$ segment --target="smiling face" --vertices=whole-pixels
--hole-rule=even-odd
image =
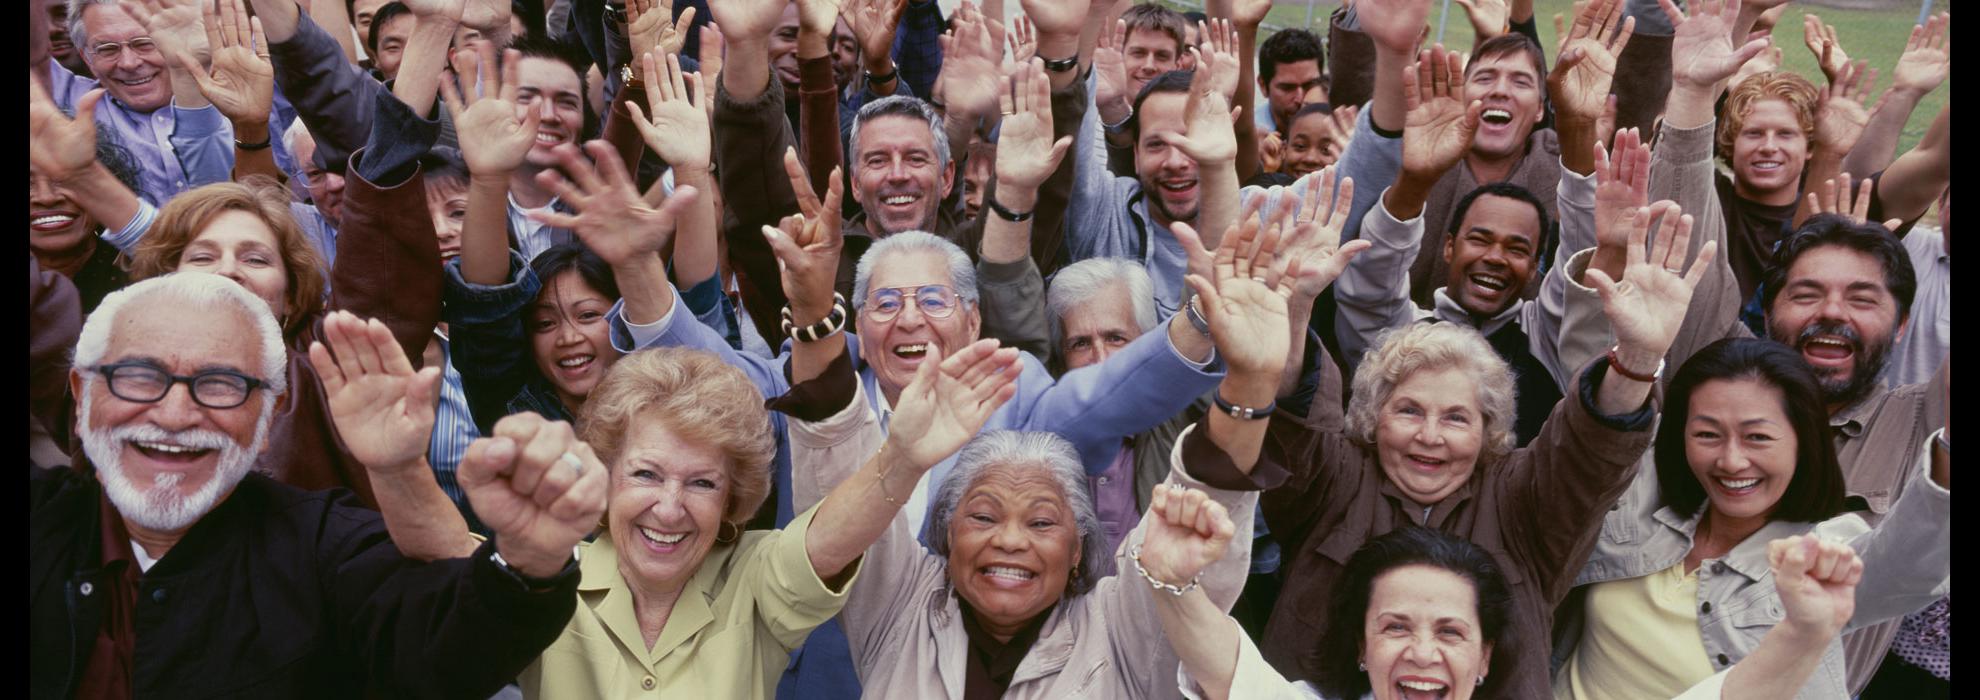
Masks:
[[[1129,31],[1122,52],[1128,83],[1126,97],[1130,100],[1141,91],[1147,82],[1164,73],[1177,69],[1180,54],[1177,39],[1166,32],[1151,28],[1137,28]]]
[[[893,233],[911,230],[932,230],[940,206],[953,184],[953,170],[938,160],[933,133],[925,121],[902,115],[886,115],[861,122],[856,140],[858,152],[853,154],[856,172],[852,182],[854,196],[872,221],[884,232]]]
[[[278,319],[285,318],[288,311],[289,272],[281,254],[280,242],[273,230],[260,217],[243,210],[228,210],[215,217],[182,251],[175,269],[213,273],[233,280],[268,303]]]
[[[1374,579],[1364,624],[1363,662],[1376,700],[1467,700],[1490,665],[1491,645],[1486,643],[1477,611],[1477,592],[1470,580],[1440,567],[1420,565],[1399,566]]]
[[[1380,409],[1375,434],[1378,459],[1388,479],[1410,500],[1425,506],[1438,504],[1470,479],[1483,444],[1484,422],[1477,381],[1462,368],[1426,369],[1417,370],[1398,383]]]
[[[930,285],[953,285],[945,256],[933,251],[911,250],[888,255],[874,266],[869,283],[869,297],[874,291],[890,288],[905,288],[906,302],[896,316],[885,321],[874,321],[870,308],[862,309],[857,321],[861,356],[874,370],[878,383],[891,399],[910,383],[931,343],[947,352],[967,346],[978,338],[980,315],[974,305],[956,301],[959,307],[943,319],[926,314],[915,300],[914,288]]]
[[[1472,147],[1474,153],[1487,158],[1507,158],[1523,152],[1526,142],[1542,113],[1542,72],[1525,53],[1516,51],[1501,53],[1476,59],[1466,69],[1465,101],[1483,101],[1484,110]]]
[[[1196,162],[1168,140],[1170,136],[1184,132],[1187,95],[1182,93],[1149,94],[1137,115],[1139,132],[1136,144],[1136,172],[1152,212],[1166,231],[1166,223],[1179,222],[1195,223],[1200,201],[1199,170]]]
[[[1296,179],[1320,170],[1338,161],[1345,144],[1330,115],[1320,112],[1313,112],[1298,117],[1292,124],[1284,151],[1284,172]]]
[[[947,534],[950,554],[947,568],[952,585],[976,613],[979,625],[996,636],[1007,637],[1052,607],[1064,596],[1072,569],[1080,560],[1081,546],[1073,512],[1051,474],[1040,465],[997,465],[986,468],[961,496]]]
[[[163,53],[155,48],[141,52],[124,45],[113,59],[97,56],[93,48],[112,42],[126,42],[150,35],[143,26],[117,6],[91,3],[83,8],[84,32],[91,46],[80,47],[87,57],[90,67],[110,96],[135,112],[149,113],[167,105],[171,98],[171,89]]]
[[[373,64],[387,80],[396,78],[405,48],[416,24],[416,16],[411,14],[400,14],[392,17],[379,29],[377,45],[373,58]]]
[[[787,95],[794,95],[799,84],[800,78],[796,53],[800,25],[797,7],[794,3],[786,3],[779,21],[769,37],[768,47],[772,70],[775,75],[784,85]]]
[[[541,115],[536,139],[525,158],[525,166],[539,170],[555,167],[557,160],[552,152],[557,146],[576,142],[584,124],[584,89],[578,74],[566,63],[554,59],[525,55],[519,63],[517,100],[518,110],[538,110]],[[527,111],[518,111],[519,116],[526,115]]]
[[[355,0],[352,4],[352,17],[353,23],[361,37],[367,35],[374,16],[385,5],[392,0]]]
[[[1798,440],[1786,413],[1783,393],[1776,385],[1753,378],[1709,380],[1701,384],[1691,393],[1684,431],[1685,451],[1688,464],[1705,493],[1715,519],[1745,520],[1764,518],[1775,510],[1793,479],[1798,459]]]
[[[80,251],[89,236],[97,230],[97,224],[85,214],[65,189],[34,172],[31,167],[28,217],[30,230],[29,243],[31,251],[42,256],[60,257]]]
[[[1302,105],[1307,92],[1320,86],[1322,75],[1316,58],[1279,64],[1271,80],[1267,82],[1261,78],[1260,83],[1265,90],[1269,100],[1269,107],[1275,123],[1283,127]]]
[[[1127,286],[1122,284],[1113,284],[1106,291],[1067,311],[1062,319],[1063,331],[1061,349],[1067,370],[1098,364],[1139,337],[1142,333],[1134,318],[1134,305]]]
[[[1785,100],[1765,99],[1754,102],[1742,119],[1733,139],[1732,166],[1736,191],[1744,198],[1768,204],[1787,204],[1798,194],[1800,180],[1811,146],[1791,106]]]
[[[230,409],[206,408],[193,400],[188,384],[174,384],[159,402],[145,403],[124,400],[110,391],[108,379],[87,369],[90,378],[72,374],[72,391],[81,398],[78,427],[86,451],[111,501],[126,519],[142,527],[165,532],[183,531],[229,493],[254,463],[267,422],[259,391],[250,393],[248,402]],[[240,311],[217,312],[135,299],[118,314],[108,340],[103,363],[142,362],[174,374],[189,375],[218,368],[258,377],[257,343],[240,341],[257,335],[253,323]]]
[[[1527,202],[1508,197],[1481,194],[1468,209],[1456,235],[1447,238],[1444,254],[1449,269],[1446,290],[1455,302],[1474,316],[1489,318],[1502,312],[1518,298],[1534,271],[1541,225],[1538,212]]]
[[[538,370],[551,384],[567,408],[575,413],[620,355],[610,344],[606,315],[614,302],[586,283],[574,269],[556,275],[545,285],[530,313],[528,324],[533,355]]]
[[[430,177],[425,179],[426,199],[438,243],[441,260],[443,264],[459,256],[462,244],[461,238],[468,204],[468,182],[445,178]]]
[[[1874,388],[1890,350],[1902,331],[1897,300],[1889,290],[1884,270],[1873,256],[1840,246],[1820,246],[1802,253],[1789,269],[1784,286],[1766,313],[1770,338],[1797,349],[1818,378],[1825,398],[1837,405],[1855,402]]]
[[[649,412],[630,423],[620,459],[612,468],[607,523],[617,554],[619,571],[630,585],[648,591],[677,591],[693,576],[714,546],[730,491],[730,465],[718,449],[679,438],[657,412]]]

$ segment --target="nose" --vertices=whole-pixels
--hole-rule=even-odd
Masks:
[[[246,287],[246,276],[244,267],[236,257],[231,254],[227,254],[222,256],[215,269],[214,273],[230,279]]]
[[[1099,364],[1104,362],[1115,351],[1113,347],[1104,342],[1094,344],[1094,359],[1093,364]]]
[[[1723,446],[1717,458],[1717,465],[1723,472],[1735,474],[1743,472],[1749,467],[1750,463],[1738,441],[1729,439],[1723,441]]]
[[[661,488],[659,497],[649,510],[666,525],[675,525],[689,521],[690,517],[685,506],[685,500],[682,486],[677,481]]]
[[[539,109],[541,119],[540,123],[559,123],[557,111],[551,100],[544,98],[538,98],[535,108]]]
[[[583,336],[578,330],[575,322],[569,319],[559,319],[557,327],[557,346],[573,346],[583,341]]]
[[[1416,435],[1416,440],[1420,443],[1432,446],[1442,445],[1445,441],[1441,434],[1440,421],[1434,416],[1429,416],[1423,422]]]
[[[1028,549],[1029,540],[1024,535],[1021,530],[1023,524],[1021,519],[1015,518],[1008,518],[992,532],[990,545],[1000,550],[1009,552],[1022,551]]]
[[[1847,321],[1848,313],[1845,299],[1838,295],[1830,295],[1825,298],[1818,311],[1818,320],[1827,323],[1843,323]]]
[[[1439,664],[1438,652],[1433,639],[1421,635],[1412,637],[1411,641],[1404,650],[1404,660],[1415,666],[1424,667],[1431,667]]]
[[[147,414],[150,421],[162,429],[175,432],[189,429],[199,426],[202,417],[201,408],[193,399],[190,384],[178,383],[172,386],[161,400],[153,404]]]
[[[341,193],[345,186],[345,180],[341,175],[326,172],[323,176],[326,190],[331,193]]]

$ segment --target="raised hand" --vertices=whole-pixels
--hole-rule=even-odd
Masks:
[[[1836,82],[1850,62],[1849,57],[1837,38],[1834,26],[1824,23],[1819,16],[1812,13],[1804,15],[1804,42],[1817,61],[1820,68],[1830,83]]]
[[[1600,118],[1612,86],[1617,60],[1633,33],[1635,17],[1624,19],[1618,30],[1616,21],[1622,10],[1621,0],[1596,0],[1577,13],[1571,30],[1564,41],[1560,58],[1548,79],[1550,96],[1560,118],[1592,122]]]
[[[1735,49],[1730,34],[1739,10],[1740,0],[1695,0],[1687,3],[1692,11],[1688,17],[1670,0],[1658,0],[1675,29],[1672,48],[1674,82],[1698,88],[1712,87],[1729,77],[1769,43],[1767,39],[1753,39]]]
[[[1148,511],[1144,518],[1144,533],[1139,552],[1139,564],[1150,577],[1167,584],[1181,587],[1196,579],[1202,571],[1225,556],[1236,531],[1236,526],[1225,507],[1200,490],[1187,488],[1173,482],[1157,486],[1153,492]]]
[[[1950,74],[1950,51],[1948,41],[1950,29],[1950,13],[1941,13],[1928,21],[1925,25],[1915,26],[1893,72],[1893,89],[1907,91],[1920,96],[1930,92],[1946,81]]]
[[[1457,0],[1457,4],[1463,8],[1473,27],[1475,35],[1482,39],[1488,39],[1507,33],[1509,26],[1510,5],[1506,0]]]
[[[323,340],[311,343],[309,350],[311,363],[322,380],[334,425],[354,457],[371,472],[390,472],[426,468],[423,459],[429,449],[439,391],[440,367],[428,367],[416,372],[389,329],[377,319],[365,320],[345,311],[333,311],[322,320]]]
[[[1128,93],[1130,85],[1125,67],[1123,52],[1125,47],[1127,29],[1125,20],[1117,20],[1112,31],[1099,31],[1098,43],[1093,55],[1093,70],[1096,75],[1095,92],[1096,104],[1104,105],[1116,100],[1124,102],[1133,98]]]
[[[938,79],[938,92],[951,113],[975,117],[987,116],[996,108],[1000,90],[998,63],[1002,51],[979,14],[967,18],[959,14],[952,23],[952,31],[938,39],[943,55],[943,64]]]
[[[695,16],[696,8],[690,7],[683,11],[677,20],[673,15],[673,0],[626,0],[627,31],[630,47],[634,56],[678,54],[684,45]],[[652,73],[640,73],[645,80],[654,80]]]
[[[712,136],[708,111],[690,99],[702,99],[703,79],[699,73],[682,73],[678,54],[666,54],[664,69],[658,64],[655,53],[646,53],[641,58],[645,79],[645,89],[651,114],[634,102],[627,103],[634,124],[655,154],[671,166],[685,170],[706,170],[711,166]]]
[[[1021,0],[1022,9],[1040,36],[1057,36],[1078,35],[1088,20],[1089,0]]]
[[[1662,357],[1667,352],[1686,314],[1694,289],[1718,253],[1718,241],[1706,242],[1687,273],[1684,264],[1693,224],[1691,215],[1682,215],[1676,203],[1664,200],[1640,209],[1631,219],[1626,253],[1627,259],[1623,282],[1614,282],[1605,271],[1590,268],[1584,277],[1600,295],[1619,346],[1639,357]],[[1659,219],[1654,249],[1646,252],[1651,219]]]
[[[250,18],[240,0],[220,0],[215,4],[200,2],[208,44],[212,47],[211,77],[190,54],[176,54],[176,60],[197,83],[200,91],[224,116],[236,123],[267,119],[271,109],[274,84],[272,64],[260,44],[259,20]]]
[[[1640,208],[1647,204],[1651,153],[1650,147],[1642,142],[1638,130],[1631,128],[1616,134],[1614,150],[1604,149],[1599,140],[1594,146],[1596,188],[1594,214],[1595,231],[1598,247],[1621,250],[1631,233],[1630,222]]]
[[[1056,169],[1071,144],[1071,137],[1062,137],[1054,141],[1050,82],[1044,71],[1042,61],[1034,60],[1018,71],[1008,82],[1009,90],[1000,96],[1000,106],[1004,115],[994,164],[995,174],[1000,190],[1007,187],[1019,191],[1035,191]]]
[[[1207,69],[1213,77],[1212,87],[1229,102],[1234,99],[1241,78],[1240,52],[1241,48],[1237,31],[1230,20],[1212,19],[1208,23],[1198,22],[1199,33],[1203,38],[1200,55],[1197,59],[1196,70],[1201,71]]]
[[[1467,105],[1464,100],[1462,56],[1438,45],[1419,54],[1418,61],[1404,76],[1405,118],[1402,166],[1405,176],[1424,181],[1435,181],[1458,162],[1469,149],[1478,127],[1483,105],[1476,100]]]
[[[1229,21],[1241,27],[1256,29],[1261,24],[1269,13],[1272,5],[1272,0],[1234,0]]]
[[[1337,193],[1335,185],[1336,167],[1331,165],[1306,179],[1308,183],[1289,234],[1279,243],[1278,270],[1291,284],[1294,299],[1310,303],[1342,274],[1353,257],[1370,247],[1370,241],[1358,240],[1342,245],[1340,239],[1346,223],[1355,188],[1353,178],[1341,178]]]
[[[799,23],[801,30],[814,36],[829,37],[837,23],[844,0],[794,0],[798,10]]]
[[[1822,151],[1839,157],[1849,152],[1860,138],[1868,123],[1871,110],[1865,103],[1876,80],[1876,69],[1868,67],[1864,60],[1845,67],[1838,79],[1823,88],[1817,112],[1815,146]]]
[[[476,51],[465,53],[460,60],[467,76],[457,74],[439,81],[441,95],[454,122],[463,158],[471,174],[482,176],[499,175],[512,172],[522,165],[537,135],[541,109],[518,109],[520,52],[509,49],[498,70],[493,43],[483,41]],[[469,81],[466,99],[457,83]]]
[[[1258,220],[1247,214],[1243,223],[1226,232],[1211,262],[1212,278],[1189,273],[1185,280],[1197,294],[1196,304],[1211,326],[1211,336],[1218,354],[1225,358],[1232,374],[1248,372],[1258,376],[1278,377],[1292,349],[1288,333],[1288,301],[1293,293],[1289,280],[1275,270],[1275,258],[1281,233],[1279,226],[1262,227]],[[1171,229],[1193,258],[1208,253],[1195,229],[1178,221]]]
[[[1268,132],[1259,139],[1258,148],[1262,172],[1275,173],[1280,172],[1283,162],[1283,140],[1276,130]]]
[[[699,193],[692,187],[682,186],[669,198],[654,187],[649,198],[642,196],[622,160],[608,142],[595,140],[585,144],[585,150],[596,164],[586,160],[576,147],[566,143],[553,151],[565,176],[554,169],[537,174],[538,184],[555,192],[561,200],[577,210],[576,214],[539,210],[528,213],[532,219],[551,226],[572,230],[589,248],[614,267],[635,262],[639,257],[656,255],[672,237],[681,215]]]
[[[547,420],[535,413],[511,414],[495,424],[492,435],[471,442],[458,471],[459,483],[480,520],[492,530],[498,553],[519,573],[534,578],[546,578],[559,572],[572,556],[572,549],[596,528],[606,506],[609,467],[601,463],[589,445],[577,439],[569,423]]]
[[[1395,53],[1413,53],[1423,37],[1429,11],[1430,0],[1384,0],[1357,3],[1355,7],[1361,30],[1371,38],[1377,47]]]
[[[211,46],[208,41],[208,33],[203,21],[202,0],[120,0],[119,6],[145,29],[163,54],[176,60],[180,57],[189,57],[202,64],[211,59]],[[191,73],[203,74],[203,69]]]
[[[1811,533],[1768,542],[1768,556],[1776,590],[1786,614],[1782,622],[1820,636],[1834,636],[1847,626],[1854,613],[1856,588],[1862,577],[1864,563],[1846,543],[1824,541]]]
[[[1803,200],[1803,213],[1802,220],[1820,214],[1836,214],[1848,218],[1852,223],[1861,224],[1868,220],[1868,209],[1874,197],[1874,192],[1877,181],[1873,179],[1862,179],[1852,191],[1850,173],[1842,172],[1838,177],[1826,180],[1806,193]],[[1894,230],[1903,224],[1902,219],[1891,219],[1881,223],[1888,229]]]
[[[493,31],[507,31],[513,12],[513,6],[509,0],[458,0],[462,3],[459,18],[461,25],[487,33]]]
[[[766,40],[774,30],[780,19],[782,10],[791,0],[722,0],[710,4],[711,18],[720,26],[725,38],[731,42],[746,43]]]
[[[901,391],[898,407],[889,426],[886,447],[924,472],[959,450],[982,429],[990,416],[1016,393],[1016,382],[1023,368],[1016,348],[999,348],[995,339],[983,339],[947,354],[944,349],[932,344],[910,384]]]
[[[1008,59],[1011,63],[1021,65],[1027,63],[1036,55],[1037,39],[1035,26],[1025,14],[1019,14],[1014,18],[1011,30],[1006,34],[1009,53]],[[1118,66],[1119,55],[1117,50],[1115,57]]]
[[[831,314],[839,261],[843,245],[841,205],[843,190],[841,172],[836,168],[829,174],[827,195],[821,200],[814,191],[794,149],[786,149],[784,166],[799,204],[801,213],[784,217],[777,228],[763,226],[763,232],[778,259],[783,286],[796,323],[802,326],[816,323]]]
[[[29,87],[29,157],[31,165],[44,177],[59,182],[92,167],[96,161],[96,138],[97,128],[94,118],[95,111],[106,90],[100,88],[91,90],[76,101],[76,117],[66,116],[30,72]]]
[[[1193,72],[1185,109],[1185,133],[1167,135],[1168,141],[1198,163],[1200,171],[1215,167],[1227,167],[1236,161],[1237,142],[1232,122],[1240,116],[1242,108],[1233,109],[1216,84],[1215,71],[1199,69]],[[1206,65],[1200,52],[1194,46],[1188,50],[1200,67]]]
[[[713,81],[720,77],[724,61],[725,38],[721,28],[713,21],[699,29],[700,45],[699,71],[709,79],[708,88],[712,97]],[[712,100],[709,107],[712,111]]]
[[[864,57],[868,59],[876,59],[882,56],[890,56],[900,20],[907,0],[850,0],[846,10],[846,16]]]

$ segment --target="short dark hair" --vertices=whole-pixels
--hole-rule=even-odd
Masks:
[[[1872,222],[1857,223],[1839,214],[1822,214],[1810,218],[1777,245],[1772,265],[1767,268],[1763,277],[1763,308],[1770,310],[1787,281],[1788,272],[1801,256],[1817,248],[1832,246],[1846,248],[1873,257],[1884,268],[1886,289],[1898,302],[1897,320],[1901,323],[1908,318],[1917,290],[1916,273],[1908,253],[1897,237],[1880,223]]]
[[[1171,36],[1176,44],[1178,57],[1187,50],[1187,26],[1194,26],[1195,21],[1186,21],[1183,15],[1163,5],[1150,3],[1133,5],[1123,12],[1120,19],[1124,22],[1129,35],[1136,31],[1155,31]]]
[[[419,165],[424,179],[430,183],[441,181],[455,183],[463,187],[467,186],[470,176],[462,154],[457,148],[441,145],[433,148],[419,159]]]
[[[1685,439],[1692,395],[1707,381],[1753,379],[1775,387],[1782,392],[1782,408],[1797,439],[1796,469],[1770,519],[1797,522],[1818,522],[1843,512],[1846,486],[1832,443],[1825,400],[1819,383],[1799,353],[1775,341],[1750,338],[1726,338],[1707,345],[1684,363],[1669,383],[1665,398],[1665,413],[1654,439],[1654,457],[1663,505],[1686,517],[1695,514],[1708,498],[1687,459]]]
[[[1186,70],[1174,70],[1166,72],[1147,82],[1135,97],[1132,105],[1133,110],[1126,128],[1132,140],[1138,143],[1140,134],[1139,117],[1145,102],[1151,95],[1167,93],[1187,95],[1194,71]]]
[[[1258,46],[1257,71],[1261,82],[1268,83],[1273,79],[1279,65],[1308,60],[1314,60],[1319,71],[1324,74],[1326,68],[1324,51],[1319,37],[1312,32],[1302,29],[1286,29],[1273,34]]]
[[[1488,195],[1517,200],[1531,206],[1534,210],[1540,227],[1535,241],[1536,249],[1545,245],[1550,238],[1552,223],[1542,202],[1535,194],[1522,186],[1508,182],[1499,182],[1481,185],[1463,196],[1459,201],[1448,223],[1447,233],[1454,237],[1459,233],[1470,208],[1478,198]]]
[[[514,38],[508,47],[517,50],[523,59],[536,58],[557,61],[569,67],[578,78],[580,102],[584,117],[583,130],[577,139],[581,143],[599,133],[598,115],[594,113],[590,101],[587,74],[590,64],[588,60],[580,56],[573,47],[538,37],[523,36]]]
[[[542,284],[543,291],[547,291],[553,279],[566,272],[576,272],[584,283],[608,299],[618,299],[620,295],[612,268],[609,264],[578,241],[570,241],[550,247],[530,261],[529,268]],[[542,291],[531,304],[540,303],[543,299]]]
[[[1526,56],[1535,68],[1537,77],[1544,81],[1547,76],[1547,66],[1542,49],[1535,41],[1523,34],[1516,32],[1509,32],[1480,43],[1474,49],[1466,65],[1467,75],[1471,66],[1477,65],[1480,60],[1507,54],[1517,53]],[[1543,100],[1546,91],[1542,88]]]
[[[1503,574],[1491,555],[1475,543],[1447,533],[1411,524],[1369,540],[1350,557],[1332,600],[1327,626],[1316,650],[1318,665],[1315,682],[1324,697],[1360,698],[1372,690],[1366,672],[1357,667],[1364,655],[1364,621],[1376,580],[1388,572],[1406,566],[1423,565],[1445,570],[1469,581],[1474,587],[1483,644],[1495,645],[1501,640],[1513,610],[1513,599]],[[1496,681],[1503,675],[1486,671],[1488,681]]]
[[[395,0],[380,7],[374,14],[366,35],[366,48],[368,53],[375,55],[378,50],[381,28],[389,21],[402,15],[409,16],[413,14],[409,7],[402,2]]]
[[[1300,119],[1309,116],[1317,114],[1322,115],[1332,116],[1334,109],[1329,102],[1305,103],[1294,114],[1291,121],[1296,122]],[[1290,125],[1287,126],[1289,131]]]

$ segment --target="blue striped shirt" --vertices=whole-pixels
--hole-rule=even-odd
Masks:
[[[479,434],[468,408],[460,374],[452,361],[449,341],[443,336],[440,341],[444,364],[439,401],[436,411],[429,452],[429,460],[439,486],[464,514],[471,528],[481,531],[481,526],[473,516],[466,498],[458,483],[457,472],[467,447]]]

